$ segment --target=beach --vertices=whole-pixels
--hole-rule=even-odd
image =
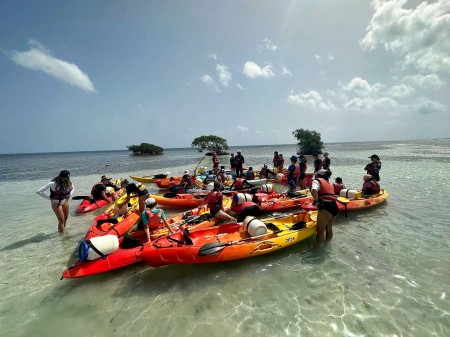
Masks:
[[[180,176],[185,169],[192,171],[200,164],[212,168],[211,159],[193,149],[166,149],[163,156],[130,156],[129,151],[112,151],[1,155],[0,187],[2,220],[0,226],[0,262],[1,272],[0,336],[127,336],[450,336],[450,247],[450,209],[448,205],[450,186],[446,173],[450,171],[450,139],[326,144],[325,149],[330,153],[332,178],[341,177],[348,188],[361,189],[365,166],[373,153],[381,158],[381,186],[389,191],[389,200],[378,207],[338,216],[334,228],[334,238],[322,248],[315,248],[314,237],[277,252],[250,259],[207,265],[176,265],[158,268],[138,264],[111,272],[78,279],[60,279],[62,273],[73,260],[73,253],[94,217],[101,214],[102,210],[80,215],[73,214],[79,201],[70,201],[70,215],[65,235],[57,233],[57,222],[48,202],[35,194],[36,190],[47,183],[63,169],[69,170],[75,187],[75,195],[88,195],[92,186],[104,173],[115,178],[129,178],[129,174],[144,176],[168,172]],[[264,162],[271,166],[273,152],[278,151],[288,158],[296,152],[296,145],[269,145],[233,147],[229,152],[241,150],[245,158],[245,166],[253,166],[258,172]],[[150,193],[165,193],[152,184],[147,184]],[[229,166],[229,156],[221,156],[221,165]],[[309,156],[307,172],[312,172],[312,162]],[[165,210],[169,215],[181,210]]]

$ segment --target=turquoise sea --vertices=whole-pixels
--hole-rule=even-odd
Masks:
[[[88,195],[91,186],[104,173],[116,178],[132,175],[151,175],[170,171],[174,176],[196,167],[203,155],[192,149],[166,149],[164,155],[152,157],[133,157],[126,151],[0,155],[0,215],[0,336],[40,336],[45,337],[78,336],[247,336],[450,336],[450,184],[447,175],[450,171],[450,139],[433,140],[326,144],[326,150],[330,153],[332,177],[341,176],[348,188],[361,188],[364,167],[373,153],[379,155],[382,161],[381,184],[390,194],[388,202],[376,208],[339,216],[336,222],[333,240],[324,247],[315,249],[312,238],[284,250],[250,259],[212,265],[175,265],[155,269],[142,264],[104,274],[71,280],[60,280],[60,276],[93,219],[100,211],[83,215],[72,214],[79,201],[70,201],[71,213],[65,235],[58,234],[56,220],[48,202],[35,194],[36,190],[47,183],[63,169],[69,169],[76,189],[75,195]],[[263,163],[270,163],[275,149],[288,158],[295,152],[295,145],[240,147],[248,165],[260,168]],[[211,158],[207,157],[202,161],[211,168]],[[148,185],[152,193],[160,190]],[[227,155],[221,159],[228,164]]]

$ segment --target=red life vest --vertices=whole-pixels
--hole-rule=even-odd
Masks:
[[[365,181],[363,184],[363,190],[364,194],[376,194],[380,192],[380,186],[376,181],[370,180],[372,181]],[[371,191],[371,193],[366,193],[365,192],[367,188],[369,192]]]
[[[221,208],[222,207],[221,202],[221,198],[218,197],[221,195],[220,192],[212,191],[210,192],[209,192],[205,199],[206,204],[207,203],[210,210],[216,210]]]
[[[292,176],[293,178],[297,178],[299,177],[301,173],[300,169],[300,165],[297,163],[293,164],[294,166],[294,170]]]
[[[344,185],[342,184],[335,183],[333,184],[334,188],[334,193],[335,195],[339,195],[341,190],[344,188]]]
[[[320,183],[320,188],[318,192],[319,199],[320,198],[326,200],[336,200],[336,198],[334,194],[334,188],[332,184],[330,182],[323,178],[317,178],[317,179]]]
[[[146,210],[146,212],[148,220],[148,228],[151,229],[155,229],[159,227],[161,222],[162,209],[159,209],[157,214],[149,210]]]
[[[235,181],[235,188],[236,190],[243,189],[244,185],[244,179],[240,178],[236,178]]]

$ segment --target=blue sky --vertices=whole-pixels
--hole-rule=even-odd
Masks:
[[[289,144],[295,142],[291,132],[302,127],[320,132],[324,142],[395,140],[450,137],[450,85],[450,2],[442,0],[425,2],[400,0],[392,1],[331,0],[273,1],[172,1],[24,1],[2,0],[0,5],[0,114],[1,120],[0,153],[71,151],[126,149],[126,145],[148,142],[165,148],[190,146],[193,139],[202,135],[214,134],[227,139],[229,145]]]

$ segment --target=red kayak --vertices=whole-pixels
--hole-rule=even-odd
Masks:
[[[271,180],[281,184],[287,185],[287,177],[288,173],[287,170],[284,170],[283,177],[280,179],[269,179]],[[313,173],[306,173],[305,176],[305,186],[307,187],[311,187],[313,178]],[[297,186],[300,186],[300,182],[298,180],[297,182]]]
[[[98,258],[94,260],[77,261],[75,265],[63,271],[62,278],[76,278],[105,272],[125,267],[141,261],[140,254],[147,240],[144,230],[139,230],[130,233],[129,235],[121,236],[118,240],[119,244],[118,249],[102,258]],[[181,226],[190,230],[207,228],[213,226],[218,219],[210,217],[208,208],[201,208],[179,214],[167,219],[168,223],[175,232],[179,230]],[[166,227],[164,225],[152,231],[151,236],[152,241],[160,237],[166,236],[168,231]]]
[[[82,213],[90,212],[103,207],[109,204],[112,200],[111,198],[107,198],[109,199],[109,203],[102,199],[103,200],[94,200],[89,198],[85,198],[78,206],[77,208],[77,212]]]

